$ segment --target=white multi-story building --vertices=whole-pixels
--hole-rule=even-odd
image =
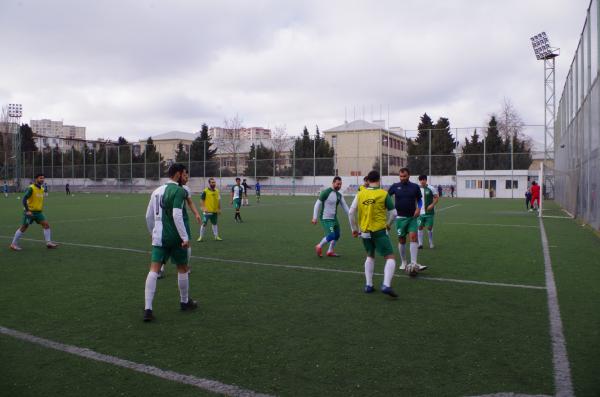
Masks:
[[[68,150],[72,147],[78,150],[82,150],[85,145],[86,133],[86,127],[68,125],[64,125],[62,121],[55,121],[47,119],[31,120],[30,123],[37,146],[40,150],[46,147],[57,147],[61,150]]]
[[[251,127],[247,128],[243,127],[239,129],[231,129],[220,127],[213,127],[209,129],[209,135],[213,141],[219,140],[234,139],[254,140],[267,139],[271,139],[271,130],[266,128],[258,127]]]

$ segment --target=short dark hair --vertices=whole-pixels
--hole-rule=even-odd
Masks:
[[[33,179],[36,179],[40,177],[40,176],[45,177],[44,173],[37,173],[36,175],[35,173],[35,178]]]
[[[235,180],[237,181],[242,180],[238,177],[236,177]]]
[[[374,170],[373,170],[369,172],[366,177],[369,182],[376,182],[380,181],[380,175],[378,171]]]
[[[366,175],[363,179],[363,181],[368,181],[368,177]]]
[[[171,165],[168,170],[168,175],[170,178],[174,176],[176,173],[181,172],[187,171],[187,167],[184,164],[180,163],[175,163]]]
[[[335,176],[333,179],[333,183],[334,183],[339,180],[340,181],[343,179],[339,176]]]
[[[418,180],[420,181],[424,180],[426,181],[427,179],[427,175],[419,175]]]
[[[409,168],[405,167],[404,167],[400,169],[399,172],[400,173],[406,173],[410,174],[410,172]]]
[[[537,185],[536,181],[534,181],[533,180],[532,185]]]

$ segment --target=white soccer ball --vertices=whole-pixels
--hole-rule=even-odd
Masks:
[[[110,195],[106,194],[106,198],[110,197],[108,196]]]
[[[418,265],[413,263],[409,263],[411,264],[407,264],[404,271],[405,271],[405,273],[412,277],[413,277],[417,276],[418,272]]]
[[[17,200],[20,200],[20,196],[17,196]]]

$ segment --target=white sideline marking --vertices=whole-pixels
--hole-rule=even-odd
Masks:
[[[574,394],[566,345],[566,341],[564,336],[556,286],[552,266],[548,241],[542,218],[539,218],[540,229],[545,267],[546,286],[550,325],[550,333],[552,344],[554,371],[554,379],[556,396],[574,396]]]
[[[216,381],[183,374],[172,371],[165,370],[152,366],[138,363],[112,356],[96,352],[90,349],[65,344],[42,338],[26,333],[0,326],[0,333],[9,336],[45,347],[93,360],[132,370],[179,383],[186,384],[208,391],[229,396],[240,397],[248,397],[252,396],[261,397],[271,397],[271,396],[244,389],[234,385],[229,385]]]
[[[543,218],[548,218],[565,219],[573,219],[573,218],[569,216],[565,216],[547,215],[542,215]]]
[[[327,268],[297,265],[293,265],[277,264],[260,262],[199,256],[192,255],[191,258],[200,260],[243,264],[290,269],[327,272],[353,274],[359,274],[363,276],[364,272],[360,271]],[[470,280],[454,279],[447,278],[431,277],[420,275],[418,279],[445,282],[465,284],[481,285],[542,290],[547,287],[522,284],[516,284]],[[63,245],[121,251],[144,254],[150,254],[150,251],[138,249],[115,247],[81,243],[57,242],[56,243]],[[21,238],[21,240],[37,242],[45,242],[45,240],[32,239],[28,238]],[[409,278],[409,276],[395,273],[394,277],[398,277]],[[0,238],[8,239],[12,239],[12,236],[0,236]],[[373,273],[377,276],[384,275],[381,273]]]
[[[552,396],[546,395],[531,395],[518,393],[506,392],[505,393],[485,394],[487,395],[471,396],[474,397],[550,397]]]
[[[478,226],[504,227],[510,227],[531,228],[538,228],[538,226],[529,225],[507,224],[503,224],[483,223],[484,224],[476,223],[471,223],[451,222],[444,222],[441,224],[456,225]]]

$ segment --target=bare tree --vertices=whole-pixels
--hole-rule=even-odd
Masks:
[[[234,172],[236,176],[239,175],[239,163],[238,159],[240,155],[240,150],[242,149],[243,145],[241,134],[243,128],[242,126],[243,120],[236,114],[235,116],[224,120],[224,133],[220,141],[220,147],[224,149],[222,150],[234,159]]]
[[[513,105],[509,98],[504,98],[501,110],[497,118],[498,120],[498,130],[503,139],[508,140],[512,137],[517,138],[526,143],[528,147],[531,147],[531,138],[523,135],[523,131],[525,124],[520,115]]]
[[[293,145],[292,143],[293,139],[290,138],[287,134],[287,129],[286,125],[280,125],[274,127],[274,132],[272,135],[272,146],[275,158],[276,158],[274,166],[275,166],[275,171],[279,173],[284,165],[284,161],[280,161],[281,158],[284,157],[283,153],[289,153]]]

